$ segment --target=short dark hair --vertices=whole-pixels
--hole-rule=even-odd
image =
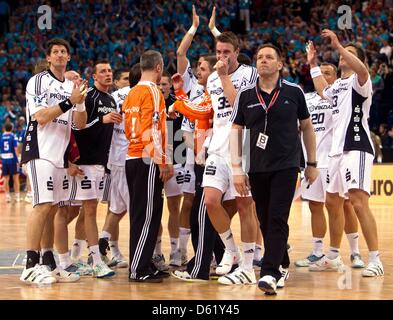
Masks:
[[[120,80],[122,73],[124,73],[128,72],[127,70],[123,69],[118,69],[114,71],[113,74],[113,80],[115,81]]]
[[[171,78],[172,76],[167,69],[164,69],[162,75],[162,77],[166,77],[170,79],[171,82]]]
[[[271,48],[275,51],[277,55],[279,60],[282,60],[282,53],[280,49],[278,47],[271,43],[268,43],[264,44],[258,47],[257,51],[257,55],[259,51],[264,48]]]
[[[319,66],[328,66],[332,67],[335,73],[337,74],[338,68],[337,70],[337,66],[332,63],[324,62]]]
[[[5,131],[7,132],[11,132],[13,129],[13,124],[11,123],[6,123],[4,126]]]
[[[219,35],[216,38],[216,42],[229,43],[233,45],[235,50],[236,50],[240,47],[238,38],[233,32],[229,31],[224,31],[226,32],[223,32]]]
[[[142,71],[152,70],[159,64],[163,64],[163,60],[162,55],[158,51],[152,50],[148,50],[141,55],[140,60],[140,67]]]
[[[49,56],[53,47],[53,46],[58,45],[64,46],[66,49],[68,54],[70,54],[71,48],[69,42],[63,39],[59,38],[55,38],[48,40],[46,44],[46,55]]]
[[[363,48],[359,45],[355,43],[351,42],[345,45],[344,44],[344,48],[350,47],[354,47],[355,48],[357,53],[357,56],[365,65],[366,61],[366,54]]]
[[[140,63],[136,63],[130,68],[129,75],[129,80],[130,86],[131,88],[135,86],[140,80],[141,76],[141,72]]]
[[[242,53],[239,53],[238,58],[239,59],[237,59],[240,64],[242,64],[250,66],[252,65],[252,61],[250,57],[246,54]]]
[[[208,56],[204,56],[204,61],[208,62],[210,70],[212,71],[214,70],[214,66],[217,62],[217,57],[213,55],[206,55]]]
[[[94,63],[93,72],[91,73],[96,74],[97,70],[97,65],[102,64],[110,64],[109,60],[105,59],[102,59],[98,60]]]

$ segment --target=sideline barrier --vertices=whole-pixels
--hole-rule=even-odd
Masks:
[[[374,164],[372,171],[371,190],[370,204],[376,204],[393,205],[393,164]]]

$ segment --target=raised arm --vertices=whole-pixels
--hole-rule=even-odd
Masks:
[[[317,63],[316,54],[317,56],[316,50],[314,46],[312,41],[308,41],[306,48],[307,54],[307,60],[310,66],[310,71],[314,85],[315,88],[317,92],[320,97],[324,98],[323,92],[324,90],[328,85],[327,81],[326,81],[321,72]]]
[[[194,36],[196,32],[199,25],[199,17],[196,12],[195,6],[193,4],[192,9],[193,14],[192,21],[193,21],[191,27],[185,35],[182,40],[177,50],[177,72],[183,75],[186,70],[188,62],[187,57],[187,52],[192,42]]]
[[[210,30],[214,37],[216,37],[222,33],[216,28],[215,18],[216,16],[216,8],[214,5],[212,12],[212,14],[210,18],[208,26]]]

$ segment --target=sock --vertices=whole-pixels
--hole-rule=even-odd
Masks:
[[[44,248],[41,250],[42,258],[42,264],[47,266],[49,267],[51,271],[55,270],[57,266],[54,257],[53,252],[51,248]]]
[[[112,255],[112,257],[120,257],[121,255],[121,253],[119,249],[118,242],[119,241],[109,241],[109,244]]]
[[[246,243],[242,242],[243,254],[243,259],[242,266],[244,270],[248,271],[252,271],[253,269],[253,261],[255,249],[255,242],[251,243]]]
[[[75,239],[71,250],[71,258],[75,260],[77,260],[80,258],[82,249],[86,246],[86,241],[84,240]]]
[[[187,245],[191,234],[191,230],[187,228],[184,228],[180,227],[179,230],[179,248],[183,255],[184,254],[187,252]]]
[[[313,237],[313,249],[312,254],[318,257],[322,256],[323,254],[323,238],[319,238]]]
[[[369,263],[372,262],[376,263],[380,263],[379,252],[380,251],[369,251]]]
[[[347,238],[348,239],[350,248],[351,254],[359,254],[359,245],[358,247],[359,234],[357,233],[349,233],[351,234],[346,234]]]
[[[68,252],[64,254],[59,254],[59,263],[61,268],[64,269],[65,269],[72,264],[72,261],[70,256]]]
[[[252,259],[259,261],[262,259],[262,245],[256,244],[255,245],[254,258]]]
[[[224,244],[226,249],[231,251],[233,252],[237,252],[237,247],[235,243],[233,235],[231,229],[229,229],[223,233],[219,234],[219,235],[222,240]]]
[[[89,255],[91,255],[93,260],[93,264],[95,267],[98,263],[99,264],[103,263],[101,258],[99,250],[99,246],[98,245],[94,245],[89,247]]]
[[[37,264],[39,264],[40,255],[38,251],[28,250],[27,253],[26,265],[26,269],[32,268],[33,267]]]
[[[104,230],[100,233],[99,239],[100,238],[106,238],[108,241],[111,237],[111,234],[108,232]]]
[[[331,260],[336,259],[339,255],[339,248],[331,247],[330,246],[329,251],[327,255],[327,258]]]
[[[179,240],[179,238],[170,238],[171,254],[177,252],[178,248]]]
[[[162,243],[161,236],[158,236],[157,239],[154,251],[154,254],[158,255],[162,255],[162,250],[161,245]]]

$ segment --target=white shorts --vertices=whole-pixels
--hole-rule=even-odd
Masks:
[[[111,198],[109,209],[112,213],[116,214],[120,214],[124,212],[129,211],[128,209],[130,200],[129,197],[129,192],[128,187],[125,170],[125,167],[116,166],[112,165],[111,168],[111,179],[110,196],[110,200]]]
[[[202,187],[212,187],[220,190],[223,194],[230,190],[230,195],[227,195],[228,198],[240,197],[240,195],[236,190],[234,186],[233,181],[232,172],[226,160],[222,157],[213,154],[209,155],[206,161],[204,174],[203,179]],[[249,190],[247,197],[251,197],[251,193]]]
[[[182,186],[182,192],[185,193],[195,194],[195,176],[194,165],[192,165],[186,164],[184,167],[184,182]]]
[[[348,151],[350,152],[345,152],[340,156],[335,156],[330,158],[329,162],[327,180],[327,192],[332,193],[339,193],[340,196],[346,198],[350,189],[359,189],[365,191],[370,195],[371,177],[374,156],[368,153],[360,151]]]
[[[106,203],[110,202],[111,196],[110,188],[111,190],[111,173],[105,173],[104,180],[104,190],[100,199],[101,204],[102,203]]]
[[[307,200],[325,203],[326,199],[326,191],[327,183],[326,181],[328,168],[320,168],[319,171],[320,173],[317,178],[312,185],[309,185],[307,181],[303,178],[302,180],[301,187],[301,194],[302,198]]]
[[[76,184],[76,192],[73,194],[71,194],[70,201],[79,200],[84,200],[101,199],[104,189],[104,181],[105,171],[103,165],[79,165],[79,168],[84,171],[84,176],[75,176],[72,183]]]
[[[181,164],[178,164],[174,165],[174,174],[172,178],[167,181],[164,185],[164,189],[166,197],[171,197],[175,196],[182,195],[182,188],[184,180],[184,169],[182,165]]]
[[[33,200],[33,207],[38,204],[51,203],[55,205],[61,201],[65,201],[69,200],[71,189],[71,184],[66,168],[57,168],[49,161],[42,159],[35,159],[26,163],[26,168],[31,185]]]
[[[60,201],[58,204],[59,207],[64,207],[71,206],[73,207],[78,206],[82,206],[82,202],[80,201],[71,201],[67,200],[69,201]]]

